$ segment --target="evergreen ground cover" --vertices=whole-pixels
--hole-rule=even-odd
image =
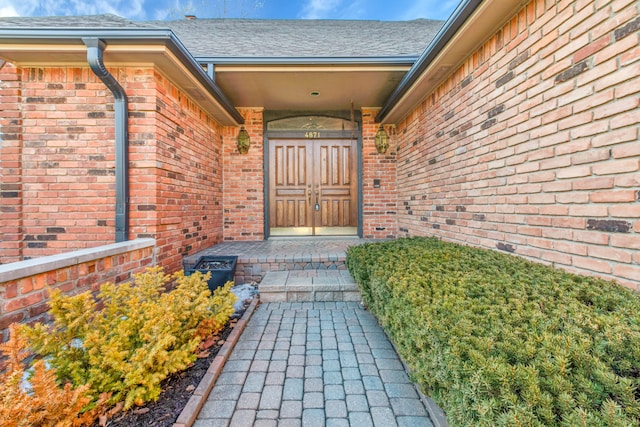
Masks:
[[[443,408],[451,426],[640,426],[640,295],[612,282],[576,275],[506,254],[444,242],[433,238],[411,238],[351,247],[347,252],[347,266],[361,289],[364,301],[393,341],[419,387]]]

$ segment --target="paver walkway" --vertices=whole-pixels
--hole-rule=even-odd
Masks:
[[[399,426],[431,427],[432,423],[414,387],[409,380],[397,355],[373,316],[356,302],[309,302],[305,303],[267,303],[259,306],[238,342],[193,426],[199,427],[236,426],[240,427],[255,426],[355,426],[359,427],[376,426],[392,427]]]

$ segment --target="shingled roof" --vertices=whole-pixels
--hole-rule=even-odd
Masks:
[[[356,108],[382,106],[407,71],[440,33],[443,22],[423,19],[408,21],[208,19],[186,19],[170,21],[131,21],[114,14],[87,16],[0,18],[0,43],[3,59],[19,63],[63,63],[85,64],[86,56],[81,44],[85,38],[98,38],[105,41],[107,62],[123,64],[137,61],[161,64],[168,77],[184,85],[184,89],[195,99],[201,99],[200,86],[193,84],[193,76],[210,96],[207,107],[221,124],[241,124],[242,118],[234,106],[258,106],[272,110],[298,109],[309,111],[325,111],[351,105]],[[52,46],[66,44],[76,47],[59,56]],[[184,73],[183,68],[173,66],[173,60],[185,65],[191,73]],[[201,64],[207,64],[207,72],[215,72],[215,80],[205,73]],[[140,51],[140,44],[156,47]],[[321,97],[310,97],[311,91],[322,93]]]
[[[357,58],[378,57],[418,57],[441,27],[442,21],[420,19],[409,21],[314,20],[207,19],[188,19],[169,21],[133,21],[111,14],[90,16],[24,17],[14,18],[0,18],[0,28],[107,29],[171,29],[195,58],[246,58],[250,57],[269,58],[314,58],[353,57]]]
[[[37,28],[41,29],[48,28],[74,28],[79,29],[83,28],[87,29],[116,28],[124,29],[129,28],[157,28],[157,26],[141,22],[132,21],[113,14],[103,14],[101,15],[71,16],[24,17],[6,17],[0,18],[0,28]]]
[[[192,19],[186,20],[148,22],[159,27],[170,28],[178,37],[195,57],[261,57],[265,58],[280,57],[322,58],[331,57],[376,57],[419,56],[440,28],[443,22],[423,19],[408,21],[309,20],[258,20],[236,19]]]

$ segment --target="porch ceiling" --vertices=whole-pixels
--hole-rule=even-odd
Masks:
[[[365,107],[380,107],[397,86],[409,68],[409,65],[388,66],[364,65],[306,65],[241,66],[215,66],[215,82],[236,107],[262,107],[273,110],[297,109],[311,111],[345,109],[349,109],[352,101],[355,109]]]

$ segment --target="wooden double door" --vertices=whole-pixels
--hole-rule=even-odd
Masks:
[[[358,235],[358,205],[357,142],[352,139],[321,140],[271,139],[269,143],[269,232],[270,236],[309,236]]]

